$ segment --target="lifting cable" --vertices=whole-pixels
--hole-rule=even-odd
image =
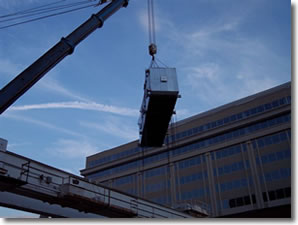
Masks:
[[[99,5],[105,2],[106,1],[90,0],[78,1],[66,4],[59,5],[59,3],[67,1],[68,0],[62,0],[36,7],[4,15],[0,15],[0,23],[3,23],[15,20],[19,20],[23,18],[30,17],[31,17],[31,19],[23,20],[16,22],[12,24],[4,25],[0,26],[0,29],[2,29],[14,26],[31,22],[43,19],[68,13],[76,11],[90,7],[94,7]],[[38,15],[43,15],[41,14],[45,14],[47,15],[40,16]],[[52,12],[55,12],[51,14],[48,14]],[[96,2],[98,3],[93,3]]]
[[[85,4],[90,2],[88,1],[82,1],[84,2],[80,2],[68,4],[51,7],[46,8],[38,7],[40,9],[28,10],[22,12],[16,13],[14,13],[16,17],[10,16],[12,18],[5,19],[0,20],[0,23],[14,20],[21,18],[29,17],[31,16],[38,15],[49,12],[56,11],[67,8],[70,8],[75,6]],[[3,17],[9,17],[6,15],[2,16],[0,18]],[[18,15],[20,16],[17,16]]]
[[[153,0],[147,0],[148,14],[148,25],[149,43],[149,55],[153,56],[152,57],[152,59],[150,63],[149,68],[155,67],[159,67],[159,64],[158,66],[157,61],[162,64],[165,68],[169,68],[165,64],[158,59],[157,58],[155,55],[157,52],[157,48],[155,30],[155,24],[154,7]]]
[[[0,18],[2,18],[14,16],[21,14],[23,14],[34,11],[35,10],[39,9],[52,5],[54,5],[61,2],[65,1],[66,0],[62,0],[55,2],[51,3],[36,7],[32,8],[26,10],[18,11],[17,12],[4,15],[1,15]]]
[[[152,61],[154,61],[154,56],[157,52],[156,40],[155,35],[155,26],[154,11],[153,0],[149,0],[147,1],[148,5],[148,22],[149,40],[149,53],[152,57]]]

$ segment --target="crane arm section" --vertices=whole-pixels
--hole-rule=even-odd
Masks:
[[[106,19],[107,19],[122,7],[126,7],[129,0],[113,0],[113,1],[97,13],[92,15],[91,17],[66,37],[62,37],[60,41],[32,64],[28,67],[4,87],[0,91],[0,114],[1,114],[20,97],[29,89],[39,80],[50,70],[67,56],[73,53],[75,47],[90,34],[98,28],[102,27]],[[102,1],[103,3],[107,1]]]

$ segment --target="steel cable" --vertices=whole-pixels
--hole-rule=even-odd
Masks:
[[[0,16],[0,18],[3,18],[13,16],[20,14],[25,14],[23,13],[29,12],[33,10],[42,8],[48,6],[56,4],[60,2],[67,1],[65,0],[61,0],[56,2],[55,2],[40,6],[32,8],[26,10],[18,11],[17,12],[4,15]]]
[[[89,5],[81,7],[68,10],[60,12],[47,15],[31,19],[15,23],[3,26],[0,27],[0,29],[4,29],[9,27],[13,27],[14,26],[23,24],[31,22],[36,21],[47,18],[60,15],[76,11],[90,7],[96,6],[98,4],[93,4]]]
[[[35,11],[32,11],[32,13],[27,13],[24,15],[11,18],[3,20],[0,20],[0,23],[16,20],[23,18],[32,17],[32,16],[39,15],[47,13],[64,9],[68,8],[72,8],[72,7],[84,4],[86,4],[86,2],[82,3],[69,5],[63,5],[49,8]]]

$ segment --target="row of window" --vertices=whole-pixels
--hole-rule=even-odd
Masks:
[[[207,147],[210,142],[210,139],[215,139],[221,136],[223,139],[231,137],[230,133],[239,132],[240,129],[234,131],[208,139],[202,140],[190,145],[184,146],[177,149],[172,150],[172,155],[182,154],[182,152],[186,152],[196,150],[203,147]],[[287,133],[290,134],[290,130],[286,131],[256,139],[253,143],[254,148],[256,148],[256,143],[264,143],[259,146],[266,146],[279,143],[287,140]],[[96,173],[88,176],[89,179],[105,176],[115,173],[130,169],[135,168],[141,165],[141,159],[133,162],[122,165],[117,167],[102,171]],[[290,114],[286,114],[278,117],[255,124],[245,128],[240,128],[245,132],[241,132],[243,135],[250,131],[254,129],[247,129],[253,127],[258,127],[259,130],[262,127],[268,127],[266,126],[260,126],[260,124],[267,124],[276,125],[276,123],[282,123],[289,122],[290,118]],[[236,145],[232,146],[219,150],[215,152],[216,159],[227,157],[241,152],[241,143]],[[197,156],[197,157],[181,161],[178,164],[179,168],[187,168],[201,163],[201,156]],[[167,157],[167,152],[151,156],[147,163],[154,159],[158,157]],[[276,153],[276,156],[281,157],[290,157],[290,152],[288,151],[285,153]],[[242,143],[242,148],[246,151],[246,145]],[[211,156],[214,161],[214,154],[212,151]],[[202,156],[202,160],[205,161],[205,156]],[[263,161],[267,157],[263,156]],[[271,159],[274,159],[274,156],[271,156]],[[257,157],[257,164],[259,159]]]
[[[281,168],[280,170],[276,170],[264,174],[266,182],[268,182],[281,179],[286,178],[291,176],[291,168]],[[239,161],[222,167],[217,168],[218,175],[222,175],[244,169],[244,165],[243,161]],[[247,179],[242,179],[240,180],[235,180],[231,182],[228,182],[220,184],[221,191],[225,191],[237,188],[246,187],[247,185]],[[206,179],[208,177],[206,169],[204,172],[199,172],[186,176],[182,176],[180,179],[180,183],[181,185],[197,181],[203,179],[203,174]],[[166,171],[166,167],[159,167],[145,172],[145,176],[146,178],[160,175],[164,175]],[[153,192],[162,190],[166,187],[166,183],[157,183],[151,184],[146,185],[146,192]],[[114,181],[114,185],[121,185],[134,182],[134,175],[130,175],[125,177],[119,178]],[[263,183],[263,176],[260,176],[261,183]],[[245,163],[249,164],[248,161]]]
[[[242,145],[238,144],[236,145],[230,146],[226,148],[224,148],[215,152],[216,158],[217,159],[219,159],[229,157],[233,155],[241,153],[241,146]],[[245,150],[246,148],[245,144],[244,143],[243,146]],[[213,156],[212,160],[214,158]]]
[[[237,179],[235,180],[222,183],[219,184],[219,188],[217,184],[215,187],[216,187],[216,192],[219,192],[219,189],[221,192],[230,191],[234,189],[237,189],[245,187],[247,187],[249,182],[250,185],[252,185],[252,179],[250,176],[249,179],[245,178]]]
[[[282,132],[271,135],[266,136],[261,138],[256,139],[253,143],[254,150],[258,146],[259,149],[275,144],[278,144],[282,142],[287,141],[287,132],[284,131]],[[257,145],[256,147],[256,142],[257,144]]]
[[[87,176],[88,179],[93,179],[101,177],[107,176],[121,172],[129,169],[136,168],[141,165],[141,160],[139,160],[119,166],[105,170],[97,172],[93,174]],[[155,169],[146,170],[144,173],[145,177],[147,178],[155,176],[165,175],[167,171],[167,167],[163,166],[164,167],[153,168]],[[132,179],[130,178],[125,178],[124,176],[123,181],[123,183],[126,179]],[[121,182],[122,182],[122,181],[118,181]]]
[[[245,144],[236,144],[238,145],[229,146],[229,147],[218,150],[214,153],[215,152],[211,152],[211,156],[212,160],[215,160],[214,156],[216,156],[216,159],[219,159],[232,156],[233,155],[241,153],[241,145],[244,147],[242,148],[246,150],[246,148]],[[198,155],[200,156],[196,156],[189,159],[183,160],[178,162],[178,165],[179,169],[184,169],[201,164],[202,161],[205,162],[205,155]]]
[[[145,178],[149,178],[154,176],[158,176],[165,175],[167,171],[168,168],[165,166],[161,166],[163,167],[158,167],[153,169],[147,170],[144,172]]]
[[[245,196],[227,200],[223,200],[223,209],[230,208],[240,207],[245,205],[256,204],[256,199],[254,194],[250,196]],[[270,201],[291,197],[291,188],[289,187],[268,191],[268,193],[264,192],[262,194],[264,202]],[[197,198],[202,198],[205,194],[205,188],[195,189],[191,191],[186,191],[181,193],[181,200],[191,200]],[[168,184],[170,187],[169,181],[167,185],[167,183],[164,181],[159,183],[151,184],[146,185],[146,193],[161,191],[166,189]],[[236,180],[232,182],[234,188],[246,187],[248,182],[243,179],[241,180]],[[166,204],[167,196],[162,196],[151,200],[162,204]],[[129,189],[124,191],[131,194],[136,194],[136,189]]]
[[[132,195],[137,195],[137,190],[135,188],[132,188],[128,189],[121,189],[121,191],[125,192]]]
[[[148,165],[155,162],[166,159],[167,157],[168,159],[168,152],[164,152],[164,153],[157,154],[149,157],[146,157],[144,160],[144,165]]]
[[[243,128],[236,129],[232,131],[210,138],[196,142],[192,144],[177,148],[172,151],[173,156],[196,150],[207,147],[211,145],[216,144],[230,140],[245,135],[267,128],[280,124],[290,122],[291,116],[290,114],[286,114],[278,117],[260,122],[257,123]]]
[[[88,168],[89,168],[110,162],[121,158],[125,158],[126,157],[137,153],[140,152],[141,148],[139,147],[134,147],[134,148],[126,150],[122,152],[117,153],[112,155],[107,156],[88,162],[87,167]]]
[[[179,169],[184,169],[197,165],[201,164],[202,161],[205,162],[205,156],[203,155],[198,155],[200,156],[196,156],[189,159],[183,160],[178,162],[178,165]]]
[[[190,200],[194,199],[203,198],[205,194],[209,194],[209,189],[207,188],[197,188],[190,191],[187,191],[181,192],[181,200]]]
[[[263,194],[263,198],[264,202],[267,202],[268,201],[268,197],[269,197],[270,202],[271,201],[280,199],[287,198],[291,197],[291,187],[285,187],[287,188],[283,188],[275,190],[268,191],[268,196],[267,194],[266,192],[261,193]]]
[[[206,179],[208,178],[208,174],[206,170],[203,172],[199,172],[186,176],[184,176],[180,177],[180,184],[183,184],[181,185],[186,184],[192,182],[199,181],[197,180],[202,180],[204,176],[205,180]]]
[[[151,200],[154,202],[158,203],[159,204],[166,205],[168,203],[170,204],[171,203],[171,199],[169,195],[169,197],[165,196],[161,196],[159,197],[158,197],[150,199]]]
[[[261,156],[261,163],[264,164],[271,163],[277,161],[286,159],[290,159],[291,157],[291,151],[288,147],[288,149],[271,153],[264,155]],[[256,162],[258,166],[260,165],[260,161],[259,157],[256,157]]]
[[[287,96],[277,100],[275,100],[269,103],[263,104],[259,106],[253,108],[224,118],[219,120],[208,123],[182,132],[180,132],[175,135],[171,135],[165,143],[167,143],[167,141],[172,142],[176,141],[185,137],[200,133],[207,130],[225,125],[232,122],[241,120],[255,115],[267,111],[274,109],[280,106],[282,106],[286,104],[291,104],[291,96]]]
[[[141,166],[141,160],[136,160],[138,161],[135,161],[121,165],[122,166],[119,166],[104,170],[91,174],[86,177],[89,179],[93,179],[106,176],[113,175],[111,174],[116,174],[123,171],[135,168],[139,168],[137,167]]]
[[[215,177],[218,173],[218,176],[220,176],[234,172],[244,170],[244,162],[242,161],[238,161],[240,162],[236,162],[222,166],[223,167],[214,168],[214,175]],[[278,160],[288,159],[291,157],[290,153],[290,149],[286,149],[286,150],[268,154],[261,157],[261,160],[263,164],[269,163]],[[179,169],[184,168],[188,168],[189,166],[193,166],[200,163],[200,158],[201,157],[197,156],[196,157],[186,160],[181,161],[178,163],[179,167]],[[180,184],[183,184],[191,182],[202,179],[202,172],[200,172],[188,176],[184,176],[180,178]],[[246,168],[250,168],[250,164],[248,160],[245,160]],[[257,166],[258,165],[260,164],[259,157],[256,157]],[[207,173],[206,176],[207,178]]]
[[[135,179],[135,175],[130,175],[128,176],[127,176],[115,179],[113,183],[113,184],[118,186],[119,185],[129,184],[133,183]]]
[[[146,184],[145,191],[146,189],[146,193],[157,192],[162,191],[166,189],[167,189],[167,182],[165,181],[161,181],[163,182],[156,183]],[[169,180],[168,182],[168,186],[170,186]]]
[[[240,162],[235,162],[231,164],[224,165],[223,167],[219,167],[217,168],[218,174],[219,176],[227,174],[238,171],[243,170],[244,170],[244,162],[242,161],[238,161]],[[249,162],[247,159],[246,162],[247,167],[249,167]]]
[[[247,195],[247,196],[240,197],[227,200],[223,200],[223,207],[224,209],[229,208],[242,207],[240,206],[255,204],[256,202],[256,198],[255,194],[250,195],[252,196]]]
[[[278,181],[278,180],[287,178],[291,177],[291,168],[281,168],[278,170],[276,170],[268,172],[264,174],[265,180],[267,182]],[[262,184],[264,182],[263,180],[263,176],[260,176],[260,180]]]
[[[173,142],[178,140],[187,136],[191,136],[205,131],[213,128],[225,125],[232,122],[241,120],[255,115],[255,114],[262,113],[269,110],[282,106],[286,104],[291,104],[291,96],[287,96],[277,100],[275,100],[269,103],[264,104],[246,111],[226,117],[222,119],[215,121],[181,132],[180,132],[175,135],[167,136],[165,142],[166,143]],[[89,168],[109,162],[122,158],[138,153],[143,149],[140,147],[135,147],[116,154],[108,156],[88,162],[87,167]]]
[[[249,195],[245,196],[231,199],[226,199],[222,201],[224,210],[225,209],[230,208],[240,207],[246,205],[255,204],[256,202],[256,198],[255,194],[252,194],[250,197]],[[291,196],[291,187],[285,187],[287,188],[283,188],[275,190],[268,191],[268,194],[267,192],[263,192],[262,194],[263,198],[263,201],[267,203],[268,199],[271,201],[286,198],[292,197]]]
[[[217,167],[217,172],[219,176],[227,174],[241,170],[244,170],[244,161],[240,161],[230,164],[226,165],[222,167]],[[270,181],[288,177],[290,176],[290,168],[282,168],[278,171],[271,171],[270,173],[266,173],[265,176],[266,181]],[[203,172],[199,172],[186,176],[182,176],[180,179],[180,184],[185,184],[203,179],[203,173],[205,178],[209,177],[206,170]],[[166,171],[166,167],[160,167],[145,171],[145,177],[147,178],[155,176],[165,175]],[[221,184],[221,189],[222,191],[226,189],[228,190],[241,187],[241,183],[245,185],[244,180],[240,181],[241,180],[237,180],[227,183]],[[134,182],[134,175],[130,175],[125,177],[119,178],[114,181],[114,185],[121,185]],[[250,161],[246,160],[246,167],[249,168],[249,162]],[[263,164],[269,161],[262,160]],[[214,175],[216,175],[216,169],[214,169]],[[274,154],[280,153],[279,151]],[[270,158],[271,153],[268,157]],[[285,151],[288,152],[289,150]],[[262,175],[261,178],[262,180]]]
[[[243,135],[246,133],[251,133],[257,130],[263,129],[269,126],[273,126],[280,123],[289,122],[290,118],[290,114],[283,116],[279,117],[247,127],[246,132],[242,130],[238,131],[229,132],[234,134],[233,136]],[[257,143],[266,143],[258,146],[265,146],[273,144],[277,144],[283,141],[287,140],[287,135],[285,131],[280,133],[276,134],[257,139]],[[220,150],[215,153],[217,159],[228,157],[232,155],[237,154],[241,152],[241,145],[235,145]],[[194,158],[182,161],[179,164],[179,169],[186,168],[202,163],[200,157]],[[174,150],[173,155],[179,153],[189,151],[193,148],[198,147],[198,143],[196,143],[191,146],[187,146]],[[163,153],[151,157],[147,162],[152,162],[164,159],[167,157],[167,153]],[[199,147],[205,147],[205,143],[207,140],[201,141]],[[242,147],[245,152],[247,148],[245,144],[243,144]],[[211,155],[212,159],[214,160],[214,155],[212,152]],[[226,136],[228,138],[232,136],[228,133]],[[212,140],[208,142],[212,144]],[[205,160],[205,158],[202,159]]]

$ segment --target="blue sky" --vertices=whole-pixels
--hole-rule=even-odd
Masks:
[[[0,116],[0,137],[8,140],[8,150],[59,168],[78,174],[80,169],[84,169],[86,156],[138,139],[138,128],[137,123],[143,94],[144,72],[149,65],[151,59],[148,53],[147,12],[147,0],[130,0],[128,7],[119,11],[106,21],[102,29],[97,30],[77,46],[74,53],[66,58],[53,69]],[[238,99],[281,84],[291,80],[291,2],[287,0],[251,0],[247,1],[231,0],[165,0],[155,1],[156,37],[158,49],[157,58],[168,66],[177,68],[181,97],[176,106],[178,120],[188,117]],[[101,8],[92,7],[85,10],[0,30],[0,89],[4,86],[52,46]],[[0,0],[0,15],[41,5],[46,1],[30,0]],[[0,217],[11,215],[15,212],[0,208]],[[80,0],[65,0],[69,2],[75,2]],[[47,0],[52,3],[57,0]]]

